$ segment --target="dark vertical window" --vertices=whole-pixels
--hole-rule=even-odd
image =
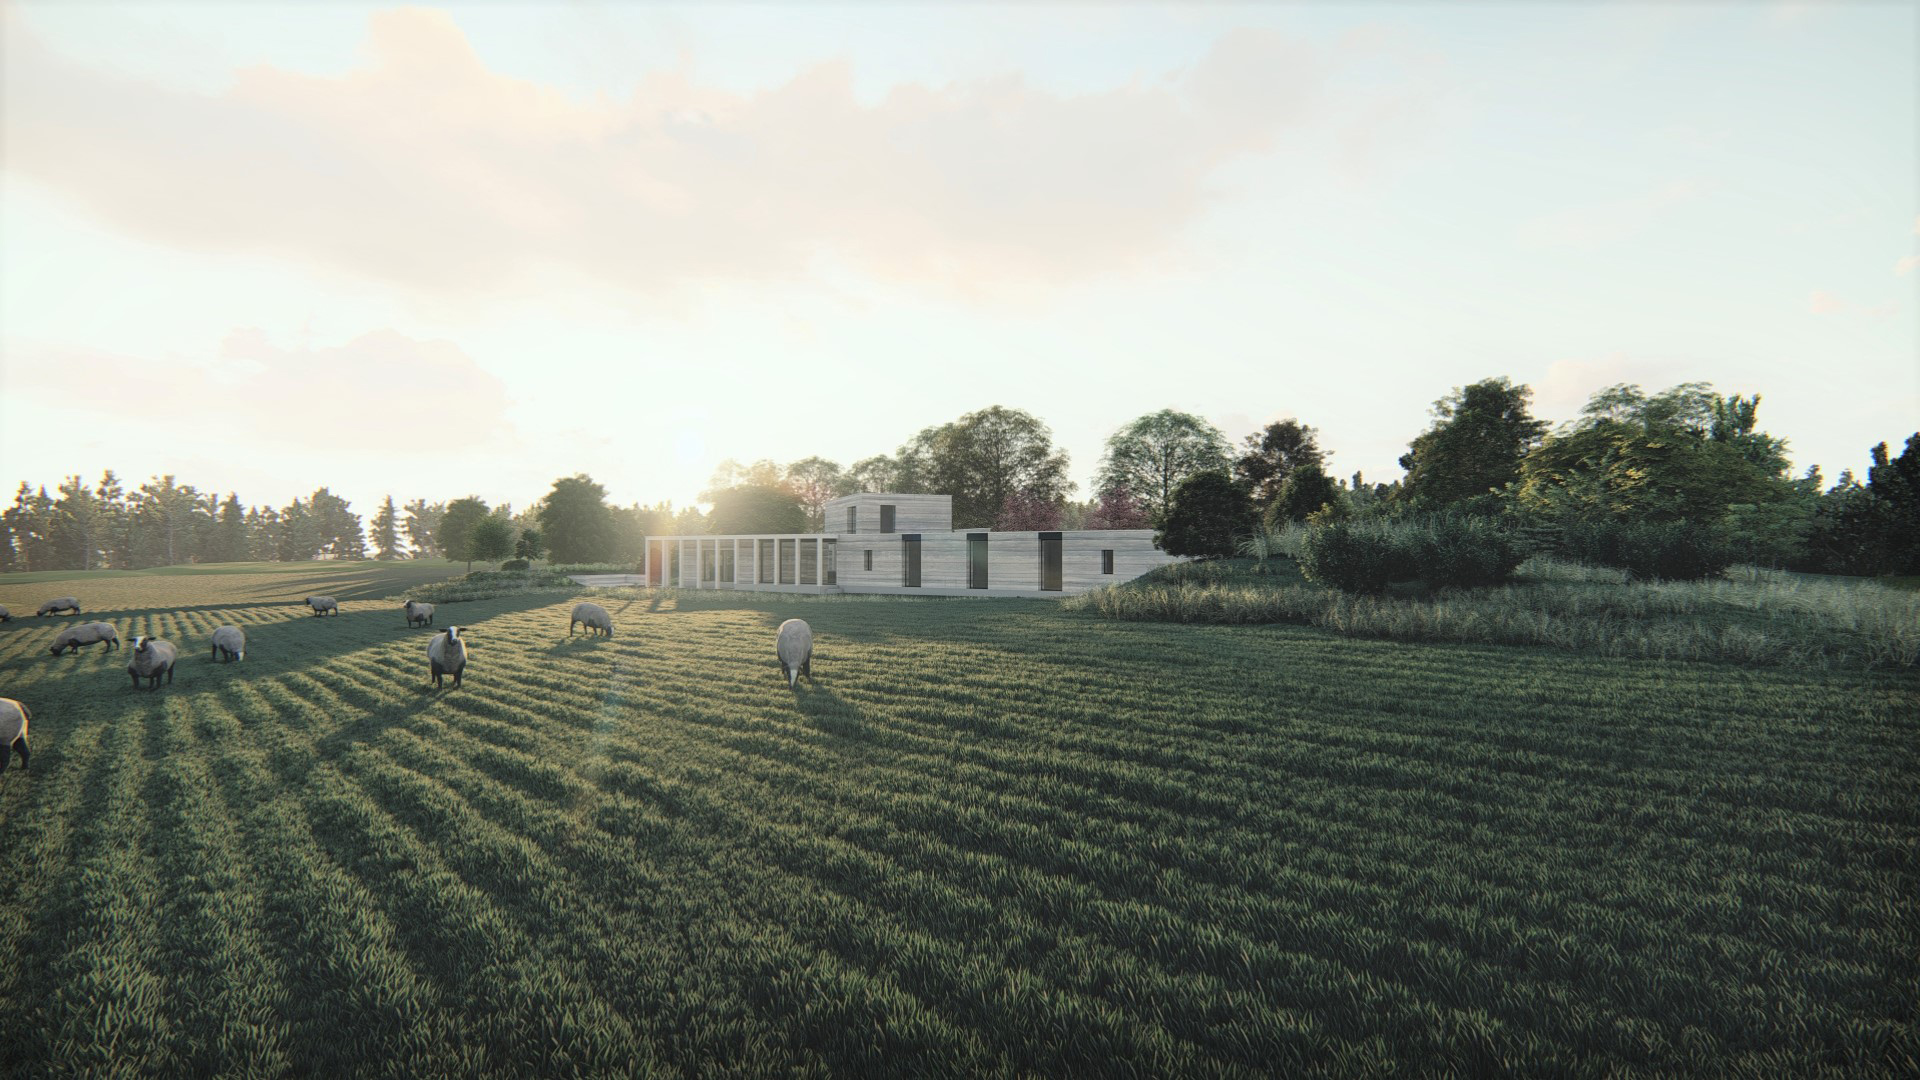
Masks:
[[[858,509],[856,506],[849,506],[846,510],[846,532],[849,534],[857,534]]]
[[[831,539],[822,540],[823,548],[823,585],[837,585],[836,549],[837,545],[835,540]]]
[[[1040,551],[1040,591],[1063,591],[1062,552],[1062,534],[1058,532],[1042,532],[1038,534]]]
[[[778,584],[795,584],[795,578],[796,542],[791,539],[778,540],[779,575]]]
[[[1102,574],[1110,575],[1114,573],[1114,551],[1111,549],[1102,549]]]
[[[719,580],[723,583],[735,583],[735,569],[736,551],[735,540],[721,541],[719,556]]]
[[[870,548],[863,551],[863,570],[868,571],[873,571],[873,552]]]
[[[717,541],[698,541],[700,581],[704,583],[714,582],[716,578],[717,560]]]
[[[671,586],[678,587],[682,584],[680,570],[681,543],[677,540],[671,543],[669,550],[668,582]]]
[[[988,555],[988,533],[970,533],[967,538],[968,544],[968,587],[972,589],[988,589],[989,574]]]
[[[811,539],[799,540],[799,583],[807,585],[817,584],[818,541]]]
[[[903,581],[904,587],[921,587],[921,536],[917,534],[902,535],[904,571]]]
[[[896,509],[894,505],[881,505],[880,510],[880,533],[893,533],[895,529]]]
[[[774,552],[775,542],[771,540],[758,540],[757,579],[758,583],[774,583]]]

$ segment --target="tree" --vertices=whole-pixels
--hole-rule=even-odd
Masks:
[[[589,563],[606,561],[614,553],[616,540],[613,515],[605,500],[605,489],[583,473],[555,480],[540,512],[540,525],[552,552],[552,561],[559,563]]]
[[[1869,492],[1886,506],[1893,526],[1889,538],[1896,570],[1907,574],[1920,573],[1920,432],[1907,438],[1902,454],[1895,458],[1889,459],[1887,444],[1883,441],[1874,448],[1867,487]]]
[[[404,557],[400,547],[398,514],[392,495],[387,495],[372,521],[375,556],[376,560],[396,560]]]
[[[850,494],[857,492],[892,492],[900,490],[894,483],[897,470],[895,461],[887,455],[876,455],[855,462],[844,471]]]
[[[788,488],[758,485],[739,485],[717,493],[705,524],[709,531],[720,534],[795,533],[807,531],[807,510]]]
[[[749,465],[744,465],[735,459],[723,459],[709,479],[708,485],[698,496],[700,501],[710,503],[721,492],[737,486],[778,487],[786,481],[786,473],[778,464],[769,459],[760,459]]]
[[[1086,515],[1084,527],[1088,529],[1103,530],[1134,529],[1147,528],[1151,524],[1145,510],[1132,495],[1130,489],[1120,486],[1103,491]]]
[[[1408,474],[1400,496],[1416,509],[1439,510],[1504,488],[1517,479],[1523,458],[1538,446],[1548,427],[1529,414],[1530,387],[1512,384],[1504,375],[1456,388],[1433,404],[1434,424],[1416,439],[1399,462]]]
[[[516,557],[526,560],[530,563],[539,559],[546,551],[544,536],[537,528],[522,528],[514,550]]]
[[[1028,531],[1055,531],[1061,529],[1062,509],[1059,501],[1048,497],[1042,493],[1028,490],[1015,492],[1005,500],[999,516],[992,525],[992,530],[1013,532]]]
[[[179,565],[188,562],[193,554],[191,541],[196,534],[196,515],[200,510],[197,491],[191,486],[179,485],[172,474],[152,478],[141,486],[133,499],[133,563],[140,567]]]
[[[1285,481],[1294,469],[1309,463],[1324,466],[1325,455],[1318,446],[1316,429],[1291,418],[1270,424],[1260,431],[1247,435],[1243,441],[1245,452],[1234,464],[1234,475],[1248,486],[1255,501],[1263,507],[1277,498]]]
[[[276,557],[278,561],[291,562],[311,561],[317,558],[323,544],[321,525],[307,504],[297,497],[280,511]]]
[[[79,475],[71,475],[58,486],[59,498],[54,505],[52,526],[57,557],[63,568],[86,570],[94,569],[100,562],[100,542],[102,538],[102,516],[96,496]]]
[[[1318,463],[1307,463],[1291,471],[1279,494],[1267,509],[1265,520],[1269,526],[1276,526],[1283,522],[1300,522],[1327,506],[1338,506],[1342,494],[1332,478],[1328,477]]]
[[[364,531],[359,515],[351,513],[348,501],[332,494],[325,486],[314,491],[308,503],[309,512],[314,520],[321,550],[335,558],[352,559],[364,558],[366,548]]]
[[[1202,557],[1223,557],[1234,553],[1241,539],[1253,533],[1254,506],[1247,488],[1221,471],[1199,473],[1190,477],[1177,488],[1155,539],[1156,545],[1169,554]]]
[[[443,555],[450,559],[472,561],[469,552],[469,535],[473,527],[490,513],[486,503],[475,495],[448,502],[436,529],[436,538]]]
[[[429,504],[423,499],[416,499],[405,504],[406,518],[404,528],[415,557],[425,557],[431,554],[445,554],[437,536],[446,508],[445,504],[437,503]]]
[[[493,512],[473,523],[466,533],[464,553],[470,574],[473,561],[496,562],[512,554],[515,538],[513,527],[505,516]]]
[[[1095,484],[1102,491],[1122,486],[1135,493],[1153,518],[1164,513],[1174,490],[1188,477],[1204,471],[1227,471],[1232,463],[1226,438],[1218,429],[1200,417],[1166,408],[1137,418],[1108,438]]]
[[[220,509],[215,544],[221,561],[244,561],[250,557],[248,527],[245,509],[239,501],[236,493],[230,492]]]
[[[1074,485],[1067,477],[1068,455],[1052,448],[1050,428],[1026,412],[994,406],[964,415],[954,422],[923,430],[895,454],[894,490],[904,492],[930,491],[952,495],[955,528],[985,528],[997,519],[1005,500],[1016,491],[1032,491],[1049,500],[1062,500]]]
[[[850,476],[836,463],[814,455],[789,464],[785,471],[785,484],[806,511],[807,530],[820,530],[824,524],[826,503],[836,498],[853,493],[856,489]]]
[[[132,517],[126,494],[118,477],[111,469],[104,471],[95,491],[100,508],[102,533],[101,542],[105,565],[115,569],[130,569],[134,566],[133,552]]]

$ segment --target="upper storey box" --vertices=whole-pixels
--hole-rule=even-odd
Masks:
[[[843,536],[849,535],[950,532],[952,528],[952,499],[948,494],[858,493],[829,501],[825,508],[823,532]]]

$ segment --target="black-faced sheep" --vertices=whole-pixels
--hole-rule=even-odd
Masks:
[[[63,628],[56,636],[50,648],[51,655],[58,656],[69,649],[76,654],[83,647],[102,642],[107,643],[107,652],[120,647],[116,629],[107,622],[91,622]]]
[[[804,620],[790,619],[781,624],[777,631],[776,652],[780,662],[782,676],[788,679],[790,687],[796,686],[799,676],[804,674],[811,685],[810,661],[813,643],[811,628]]]
[[[211,637],[211,648],[210,659],[218,658],[228,661],[236,659],[243,661],[245,652],[245,633],[239,628],[232,625],[222,625],[214,631]]]
[[[0,698],[0,772],[4,772],[9,765],[14,752],[18,751],[23,769],[31,768],[28,735],[30,713],[24,704],[12,698]]]
[[[417,601],[407,600],[403,608],[409,627],[431,625],[434,617],[434,605]]]
[[[604,633],[609,639],[613,634],[611,616],[605,608],[600,605],[589,602],[580,602],[572,609],[569,627],[569,636],[572,636],[576,624],[584,626],[588,634]]]
[[[76,597],[68,596],[52,599],[42,604],[39,608],[37,614],[42,617],[54,612],[69,611],[77,615],[82,611]]]
[[[330,596],[310,596],[305,599],[305,603],[310,607],[316,617],[329,612],[337,616],[339,612],[338,602]]]
[[[158,689],[161,675],[165,674],[169,687],[173,679],[173,671],[177,653],[174,645],[166,640],[136,635],[132,645],[132,654],[127,669],[136,689],[140,688],[140,679],[147,678],[149,689]]]
[[[426,650],[430,665],[430,674],[435,688],[441,688],[443,675],[453,675],[456,689],[461,686],[462,675],[467,662],[467,650],[464,640],[460,637],[462,627],[450,626],[432,638]]]

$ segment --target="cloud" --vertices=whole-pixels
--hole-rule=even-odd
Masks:
[[[1920,262],[1920,256],[1905,256],[1897,260],[1893,271],[1895,275],[1905,275],[1911,272]]]
[[[478,445],[518,441],[505,412],[509,403],[506,386],[450,342],[417,340],[389,329],[370,331],[339,346],[281,348],[256,329],[242,328],[229,333],[211,362],[126,357],[76,349],[48,349],[7,363],[11,388],[112,416],[166,421],[182,441],[244,447],[256,440],[274,447],[417,456],[460,456]]]
[[[899,84],[872,105],[857,99],[847,63],[823,62],[761,92],[739,93],[697,83],[683,70],[643,73],[626,99],[581,99],[488,69],[447,13],[401,8],[372,16],[360,64],[343,76],[315,76],[263,66],[239,70],[224,93],[198,95],[82,66],[45,49],[9,14],[5,168],[49,185],[124,231],[186,248],[269,252],[432,291],[510,288],[540,267],[562,266],[640,293],[712,279],[793,280],[826,257],[879,277],[967,290],[1058,283],[1145,264],[1176,244],[1180,230],[1210,204],[1209,178],[1224,162],[1269,150],[1315,117],[1316,94],[1336,59],[1269,30],[1234,30],[1185,70],[1095,93],[1062,95],[1032,86],[1016,75],[938,86]],[[1372,116],[1355,135],[1373,156],[1387,116]]]
[[[1897,305],[1892,303],[1871,307],[1854,303],[1828,291],[1815,289],[1811,291],[1809,299],[1809,312],[1815,316],[1857,314],[1875,318],[1885,317],[1893,314],[1897,309]]]

